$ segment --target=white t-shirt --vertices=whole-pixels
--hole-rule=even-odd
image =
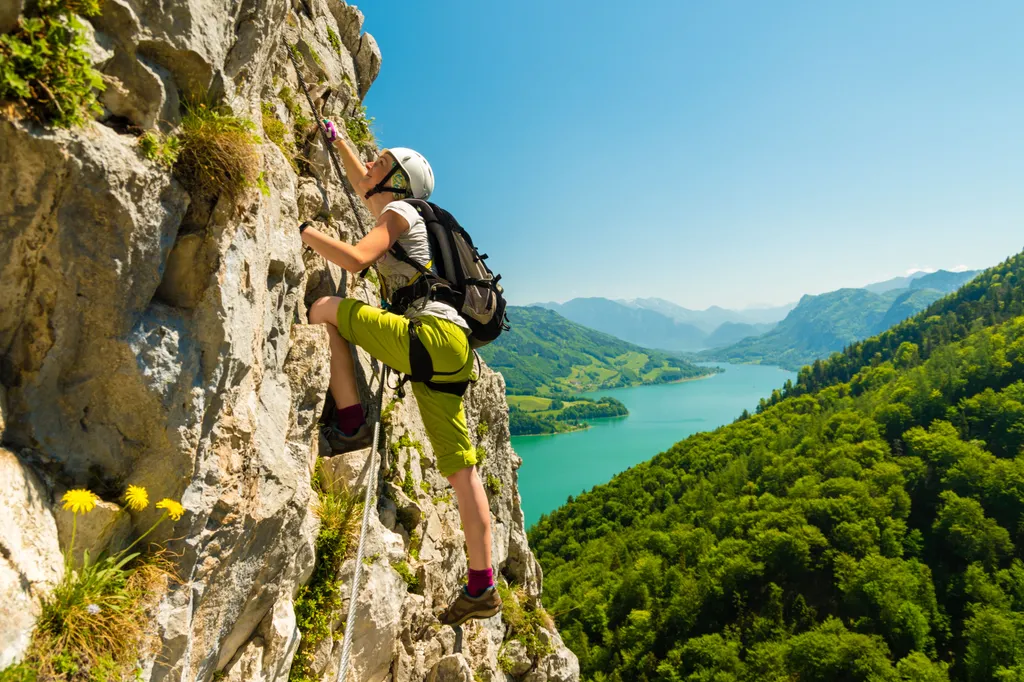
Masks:
[[[422,217],[412,205],[403,201],[393,201],[386,206],[383,212],[392,211],[403,217],[410,227],[398,237],[397,242],[413,260],[425,266],[431,258],[427,228]],[[388,251],[378,260],[377,265],[383,279],[384,297],[387,301],[400,288],[407,285],[419,272],[412,266],[397,259]],[[440,301],[430,301],[424,297],[413,302],[403,314],[410,319],[427,315],[451,321],[468,332],[469,326],[453,307]]]

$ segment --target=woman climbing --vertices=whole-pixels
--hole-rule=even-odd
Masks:
[[[412,301],[401,316],[350,298],[324,297],[315,302],[309,312],[310,324],[325,324],[330,338],[331,355],[330,390],[336,406],[336,423],[323,429],[334,454],[370,446],[373,435],[358,397],[354,367],[349,344],[355,344],[386,365],[403,374],[413,374],[410,357],[411,333],[417,338],[416,348],[425,348],[433,365],[432,387],[420,380],[410,383],[440,471],[455,490],[469,556],[468,583],[439,617],[440,623],[455,626],[473,618],[486,618],[499,612],[502,604],[493,583],[489,505],[476,466],[476,455],[470,441],[461,392],[443,386],[468,381],[473,371],[473,357],[467,337],[470,328],[456,310],[446,303],[424,297]],[[420,277],[418,269],[391,254],[395,244],[424,268],[431,269],[431,256],[426,224],[415,208],[402,198],[427,199],[434,187],[433,172],[424,157],[411,149],[397,148],[382,151],[374,162],[363,164],[332,122],[324,120],[331,142],[340,152],[347,177],[377,222],[355,246],[341,242],[304,223],[300,230],[302,241],[329,261],[355,274],[376,263],[381,276],[382,298],[389,302],[391,295]]]

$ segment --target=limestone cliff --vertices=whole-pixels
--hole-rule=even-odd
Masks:
[[[334,293],[375,301],[375,283],[347,275],[301,246],[296,227],[302,219],[325,218],[342,239],[355,240],[371,225],[370,216],[345,192],[328,163],[286,49],[293,50],[323,114],[339,120],[353,116],[380,68],[381,56],[357,9],[334,0],[169,0],[103,0],[101,15],[89,18],[90,52],[105,81],[102,115],[71,131],[0,118],[0,470],[0,669],[19,659],[29,640],[39,599],[61,576],[62,521],[55,502],[66,488],[87,486],[104,498],[103,533],[132,534],[153,523],[155,512],[129,513],[115,504],[125,482],[145,485],[153,497],[180,498],[187,512],[160,537],[177,556],[177,576],[150,612],[150,642],[139,665],[144,680],[286,680],[300,639],[292,601],[313,570],[318,527],[310,476],[318,459],[357,492],[368,480],[377,493],[358,596],[351,680],[518,680],[564,682],[578,679],[578,665],[552,628],[538,632],[546,653],[531,658],[498,617],[466,625],[462,653],[454,654],[455,634],[431,615],[447,601],[465,571],[464,545],[456,506],[438,472],[411,395],[399,400],[386,389],[388,447],[376,479],[364,467],[369,450],[331,459],[316,429],[328,383],[328,340],[323,330],[307,324],[306,307],[319,296]],[[263,192],[251,187],[242,197],[190,195],[170,169],[140,155],[137,136],[142,130],[174,131],[180,122],[182,101],[198,97],[222,102],[257,125]],[[466,402],[471,429],[488,454],[481,475],[488,481],[495,567],[533,604],[539,603],[542,575],[526,541],[516,481],[519,460],[510,447],[503,379],[484,367]],[[315,674],[333,681],[340,656],[340,630],[317,651]],[[360,353],[363,402],[374,407],[381,377],[374,362]],[[346,610],[355,562],[350,556],[341,568]],[[261,128],[260,121],[283,121],[284,137]],[[404,562],[415,579],[415,590],[394,567]],[[372,159],[373,143],[362,144],[363,155]]]

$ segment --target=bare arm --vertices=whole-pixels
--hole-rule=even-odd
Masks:
[[[353,245],[334,239],[311,227],[303,231],[301,237],[303,242],[329,261],[353,273],[360,272],[383,256],[400,235],[409,228],[408,221],[393,211],[387,211],[381,215],[376,225],[357,244]]]
[[[367,174],[367,169],[370,164],[364,164],[356,153],[349,145],[346,140],[346,138],[339,127],[339,135],[333,143],[335,147],[339,152],[341,156],[346,175],[352,185],[355,187],[364,179]],[[362,193],[358,192],[364,203],[366,203],[366,199],[362,197]]]

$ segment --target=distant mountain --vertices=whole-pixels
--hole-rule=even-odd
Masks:
[[[649,309],[630,306],[604,298],[575,298],[563,304],[540,304],[546,308],[555,311],[569,320],[644,347],[683,351],[693,351],[708,347],[705,342],[706,333],[695,325],[677,322],[664,314]]]
[[[982,271],[978,270],[955,272],[939,270],[935,272],[927,274],[914,280],[910,285],[910,289],[933,289],[947,293],[952,293],[977,276]]]
[[[818,359],[824,358],[852,343],[879,333],[916,314],[947,294],[952,292],[977,275],[978,271],[958,273],[939,271],[910,278],[910,288],[890,289],[877,294],[867,288],[839,290],[816,296],[804,296],[794,310],[771,331],[759,337],[745,339],[729,347],[705,352],[706,357],[733,362],[757,362],[777,365],[795,370]]]
[[[619,300],[593,297],[573,299],[562,304],[550,302],[534,304],[557,312],[572,321],[648,348],[693,352],[712,347],[726,345],[749,335],[763,333],[784,317],[795,305],[734,311],[715,306],[701,311],[689,310],[664,299],[650,298]],[[722,325],[731,325],[718,333]]]
[[[480,354],[490,366],[504,375],[508,395],[565,396],[591,390],[664,382],[707,375],[719,370],[695,366],[673,354],[644,348],[573,322],[550,310],[539,307],[509,307],[507,311],[511,324],[511,330],[503,334],[494,342],[480,349]]]
[[[756,324],[725,322],[706,338],[706,343],[709,348],[717,348],[733,344],[745,338],[759,336],[768,332],[775,327],[776,323]]]
[[[691,324],[710,334],[725,323],[754,324],[776,323],[781,320],[795,307],[796,303],[779,306],[752,308],[741,310],[733,310],[715,306],[700,311],[688,309],[666,300],[658,298],[640,298],[622,301],[623,304],[655,311],[665,315],[678,322]]]
[[[927,272],[919,271],[907,276],[901,277],[896,277],[880,282],[867,285],[862,288],[874,293],[880,294],[893,290],[909,288],[912,282],[917,279],[927,275]]]

